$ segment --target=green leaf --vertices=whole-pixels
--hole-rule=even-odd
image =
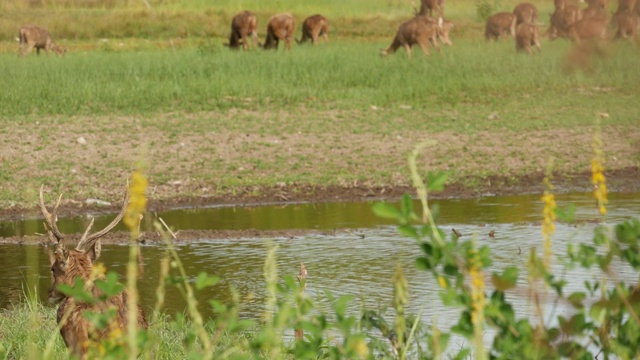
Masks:
[[[353,296],[349,295],[345,295],[341,296],[335,301],[334,306],[334,310],[337,316],[341,318],[345,315],[347,307],[349,303],[353,298]]]
[[[518,268],[513,266],[508,266],[510,267],[505,268],[501,276],[495,273],[492,274],[492,278],[491,280],[496,289],[503,292],[507,290],[515,287],[518,279],[519,272]]]
[[[401,206],[400,210],[402,215],[402,218],[408,220],[412,218],[413,212],[413,200],[411,196],[405,193],[402,197],[401,202]]]
[[[636,244],[640,238],[640,221],[636,219],[630,221],[626,221],[616,225],[615,229],[616,239],[620,242],[627,244]]]
[[[575,218],[576,208],[575,204],[570,204],[564,208],[556,208],[555,211],[558,220],[562,222],[569,223],[573,223],[575,222]]]
[[[449,288],[445,290],[440,292],[439,294],[444,305],[447,306],[454,306],[460,305],[460,303],[455,289]]]
[[[107,297],[111,297],[123,291],[125,286],[118,282],[118,277],[117,273],[111,271],[107,273],[105,280],[99,280],[95,282],[96,287],[104,293]]]
[[[579,308],[583,308],[583,302],[587,295],[583,292],[576,292],[569,295],[568,299],[574,307]]]
[[[197,290],[200,290],[207,287],[211,287],[217,284],[220,280],[220,278],[216,276],[210,276],[205,272],[201,272],[197,277],[196,281],[195,286]]]
[[[596,322],[602,324],[605,320],[607,316],[608,308],[607,302],[604,299],[593,304],[589,310],[589,314],[590,318],[594,320]]]
[[[427,257],[417,257],[415,261],[416,266],[419,270],[423,270],[428,271],[432,269],[432,267],[431,263]]]
[[[379,202],[374,204],[372,208],[375,215],[382,218],[398,220],[401,218],[401,214],[399,210],[391,204],[384,202]]]
[[[431,192],[438,192],[443,191],[447,180],[447,174],[443,172],[427,172],[427,189]]]
[[[405,224],[406,225],[402,225],[398,226],[398,231],[400,235],[418,240],[422,239],[421,238],[417,231],[413,226]]]
[[[74,287],[66,284],[61,284],[57,286],[57,289],[64,294],[72,297],[78,301],[82,302],[91,303],[95,303],[99,300],[92,296],[92,294],[84,290],[84,283],[81,278],[77,277],[75,280]]]
[[[473,334],[473,326],[471,320],[471,315],[469,311],[464,311],[460,316],[458,323],[451,328],[451,331],[467,338],[468,340]]]

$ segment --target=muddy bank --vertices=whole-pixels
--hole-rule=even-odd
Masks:
[[[160,212],[176,208],[194,208],[214,206],[258,206],[266,204],[283,204],[299,202],[334,202],[384,200],[394,200],[406,193],[414,194],[412,188],[404,186],[372,187],[362,186],[340,187],[317,187],[300,185],[302,186],[284,186],[262,187],[257,191],[253,188],[238,192],[232,196],[224,195],[209,197],[178,197],[162,200],[149,199],[148,211]],[[531,174],[515,179],[496,176],[478,179],[477,186],[471,188],[458,184],[449,184],[443,192],[430,194],[430,198],[470,198],[484,196],[495,196],[521,194],[540,193],[544,190],[542,184],[544,174]],[[250,229],[240,230],[182,230],[176,233],[174,241],[179,242],[206,239],[263,238],[293,238],[312,233],[322,233],[315,230],[298,229],[270,231]],[[637,167],[606,171],[609,192],[640,192],[640,171]],[[575,191],[590,191],[590,173],[576,174],[555,174],[553,181],[556,193],[563,193]],[[81,202],[68,201],[61,206],[58,212],[61,217],[76,216],[84,214],[111,213],[119,210],[119,204],[108,206],[87,205]],[[0,220],[9,221],[40,217],[39,210],[34,207],[26,209],[14,208],[0,210]],[[24,244],[30,242],[42,243],[47,239],[43,236],[30,236],[28,237],[10,237],[0,238],[0,243]],[[106,235],[102,243],[128,243],[129,235],[124,232],[116,232]],[[163,243],[161,235],[152,231],[146,231],[140,238],[141,242],[148,244]],[[77,241],[81,234],[70,234],[68,240]]]

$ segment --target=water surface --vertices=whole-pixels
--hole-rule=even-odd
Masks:
[[[402,264],[411,291],[410,310],[415,313],[422,311],[424,319],[435,319],[446,324],[457,318],[455,310],[441,307],[438,295],[438,287],[428,273],[418,271],[412,263],[420,253],[415,241],[399,236],[393,224],[373,216],[370,203],[327,203],[261,207],[213,208],[201,210],[184,209],[158,214],[177,229],[279,229],[304,228],[332,230],[338,228],[346,231],[331,231],[295,238],[201,240],[176,246],[188,274],[194,279],[201,272],[218,275],[224,280],[215,287],[198,294],[199,306],[205,316],[212,316],[206,301],[213,298],[226,302],[231,302],[230,287],[236,288],[242,299],[241,315],[247,317],[259,317],[263,309],[264,289],[263,266],[268,242],[278,246],[278,266],[280,275],[297,273],[300,262],[304,262],[309,272],[307,293],[320,301],[326,290],[337,296],[349,294],[355,297],[354,307],[364,306],[375,309],[389,306],[392,298],[392,276],[396,263]],[[508,265],[522,267],[521,282],[526,285],[526,274],[523,269],[530,248],[540,250],[542,239],[540,223],[542,206],[538,196],[516,196],[433,201],[440,209],[439,225],[449,234],[453,227],[463,234],[463,239],[475,238],[479,246],[488,245],[492,251],[494,263],[491,270],[498,271]],[[601,218],[595,211],[594,201],[590,194],[569,194],[558,197],[558,205],[562,207],[569,203],[577,204],[578,225],[557,224],[553,247],[556,257],[553,272],[569,279],[570,288],[581,288],[584,280],[596,274],[588,271],[565,271],[560,261],[568,242],[591,242],[596,219],[602,219],[611,224],[638,216],[640,212],[640,194],[611,194],[607,218]],[[50,282],[48,261],[43,249],[30,246],[0,245],[0,263],[4,264],[0,284],[0,308],[24,298],[26,274],[34,271],[41,301],[46,301],[46,291]],[[143,246],[145,273],[139,284],[142,304],[150,309],[155,303],[155,290],[158,284],[159,262],[165,253],[163,246]],[[128,246],[104,245],[101,260],[110,269],[123,275],[128,257]],[[165,311],[171,313],[182,312],[185,304],[177,290],[168,287]],[[3,231],[33,232],[42,230],[37,219],[19,223],[3,224]],[[519,313],[528,313],[530,307],[524,290],[511,295]],[[86,219],[63,219],[60,227],[63,232],[85,226]],[[621,268],[616,272],[623,278],[636,279],[628,268]],[[27,264],[28,249],[39,257]],[[495,238],[488,237],[490,230],[495,232]],[[110,216],[100,220],[109,223]]]

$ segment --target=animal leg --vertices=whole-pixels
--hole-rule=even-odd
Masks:
[[[245,51],[248,50],[248,40],[246,34],[242,34],[241,36],[242,44],[243,48]]]
[[[419,43],[420,46],[426,57],[427,55],[427,58],[430,54],[428,47],[428,45],[427,44]]]
[[[402,45],[404,46],[406,53],[408,58],[411,58],[411,46],[407,44]]]
[[[259,43],[258,36],[256,31],[253,31],[251,35],[252,39],[252,48],[256,49],[256,44]]]

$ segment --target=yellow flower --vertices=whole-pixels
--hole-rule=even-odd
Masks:
[[[544,205],[543,210],[543,224],[542,228],[543,238],[543,257],[545,266],[549,268],[551,264],[552,250],[552,244],[551,237],[555,232],[555,225],[556,215],[555,211],[557,207],[554,195],[548,190],[545,191],[541,199]]]
[[[138,171],[134,171],[132,175],[131,182],[128,190],[129,194],[129,202],[123,220],[126,225],[132,233],[137,234],[141,218],[146,208],[147,201],[146,194],[146,190],[148,186],[148,182],[145,176]]]
[[[442,276],[438,276],[438,282],[441,288],[445,289],[448,288],[448,284],[446,278],[445,278]]]
[[[358,357],[358,358],[363,359],[367,358],[369,353],[367,345],[365,341],[361,339],[357,339],[353,345],[353,347],[354,351]]]
[[[599,121],[596,124],[596,129],[594,133],[592,147],[594,151],[594,156],[591,161],[591,171],[592,175],[591,180],[594,187],[594,196],[597,201],[597,207],[602,215],[606,215],[606,205],[608,202],[607,195],[606,178],[604,174],[604,163],[603,142],[600,135]]]
[[[469,272],[471,284],[472,310],[472,323],[478,332],[482,328],[482,324],[484,321],[484,314],[485,298],[484,289],[485,291],[484,276],[481,267],[482,266],[480,257],[475,247],[472,247],[469,262]]]

